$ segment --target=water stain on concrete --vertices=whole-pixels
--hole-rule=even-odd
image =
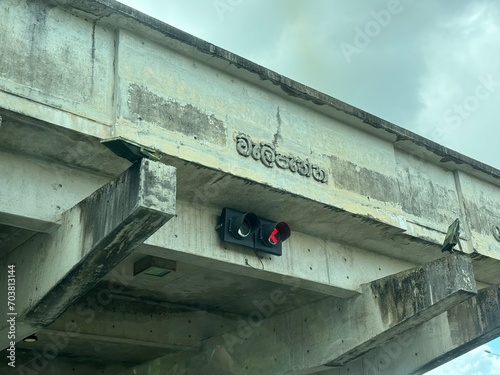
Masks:
[[[223,121],[217,118],[212,114],[208,114],[191,104],[183,104],[171,99],[163,97],[153,92],[143,85],[131,84],[128,91],[128,100],[129,110],[144,121],[168,130],[184,134],[200,141],[204,141],[225,147],[227,139],[227,129]]]

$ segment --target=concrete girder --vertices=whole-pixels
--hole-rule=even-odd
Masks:
[[[361,357],[340,368],[320,372],[316,375],[346,375],[355,374],[370,375],[393,374],[404,375],[409,374],[418,375],[423,374],[463,354],[500,336],[500,286],[496,285],[480,290],[476,295],[434,318],[367,353]]]
[[[61,214],[105,184],[110,179],[94,174],[89,174],[60,165],[30,158],[22,155],[9,152],[0,151],[0,175],[10,177],[0,179],[0,224],[13,226],[39,232],[49,232],[58,227],[61,218]]]
[[[383,343],[413,327],[417,326],[434,317],[472,296],[477,292],[471,258],[457,254],[436,261],[420,267],[362,285],[362,297],[358,299],[358,305],[353,301],[354,312],[349,312],[349,315],[355,316],[361,312],[368,313],[372,311],[379,311],[379,322],[372,321],[372,323],[380,324],[380,333],[371,339],[367,336],[367,340],[363,344],[354,346],[329,364],[335,366],[347,363],[361,354]],[[409,296],[414,297],[404,301]]]
[[[6,271],[8,265],[15,265],[16,301],[12,311],[16,313],[16,341],[51,323],[79,298],[87,292],[140,244],[165,223],[175,214],[176,191],[175,168],[148,160],[142,160],[63,214],[59,228],[51,234],[39,233],[1,259],[1,268]],[[2,349],[8,347],[7,340],[7,309],[2,311],[1,341]],[[2,285],[7,285],[7,272],[2,272]],[[7,307],[7,295],[2,294],[1,303]]]
[[[47,334],[58,335],[64,335],[68,327],[74,326],[72,330],[75,334],[67,336],[98,342],[112,342],[163,349],[182,350],[199,350],[200,343],[207,338],[236,329],[236,317],[229,315],[225,316],[184,306],[165,303],[154,304],[143,301],[135,301],[114,295],[108,294],[109,290],[104,293],[100,290],[92,295],[87,295],[74,305],[52,324],[42,331]]]
[[[283,257],[265,256],[259,261],[251,249],[228,243],[222,243],[215,230],[221,209],[211,209],[179,200],[177,206],[177,215],[168,225],[161,228],[138,249],[142,253],[171,259],[203,267],[207,267],[250,277],[292,286],[343,298],[351,297],[358,294],[359,285],[414,267],[413,263],[366,251],[344,244],[295,231],[289,239],[283,243]],[[330,265],[341,265],[341,270]]]
[[[361,295],[345,300],[327,298],[280,315],[272,316],[262,320],[271,309],[272,303],[264,305],[249,316],[247,324],[241,326],[234,332],[207,340],[203,344],[203,351],[197,356],[181,353],[174,356],[167,356],[123,372],[120,375],[142,375],[154,370],[174,375],[173,364],[177,366],[175,371],[185,374],[209,373],[208,367],[215,374],[304,374],[342,365],[387,342],[469,298],[477,292],[470,259],[464,255],[454,254],[422,266],[363,285]],[[277,303],[279,296],[275,296],[270,300]]]

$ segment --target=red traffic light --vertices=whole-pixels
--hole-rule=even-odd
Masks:
[[[269,246],[275,246],[281,243],[290,237],[291,231],[289,226],[284,222],[277,223],[273,223],[262,226],[261,239],[264,245]]]

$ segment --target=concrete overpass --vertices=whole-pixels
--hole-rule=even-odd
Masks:
[[[5,0],[0,3],[0,217],[2,371],[29,374],[420,374],[500,335],[500,171],[469,158],[183,32],[111,0]],[[221,241],[215,230],[223,206],[290,224],[292,231],[280,257]],[[101,141],[119,139],[143,147],[147,152],[131,161],[114,153]],[[440,252],[447,229],[456,217],[460,219],[462,250],[451,254]],[[169,273],[159,277],[142,271],[150,265]],[[30,344],[22,340],[34,333],[39,340]]]

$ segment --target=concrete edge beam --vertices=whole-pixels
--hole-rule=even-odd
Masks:
[[[360,301],[359,311],[376,311],[377,321],[374,321],[380,332],[376,337],[368,338],[371,332],[367,332],[366,340],[360,345],[355,346],[331,362],[330,366],[338,366],[346,363],[368,351],[379,346],[404,332],[425,322],[435,317],[474,295],[477,291],[471,258],[461,254],[453,254],[416,268],[401,272],[393,276],[383,278],[362,286],[362,297]]]
[[[156,162],[143,159],[62,215],[61,226],[51,234],[39,233],[2,259],[2,266],[15,265],[16,287],[17,297],[15,307],[17,323],[21,326],[42,328],[51,323],[76,301],[88,291],[138,246],[175,215],[176,199],[175,168]],[[1,341],[2,348],[7,347],[7,311],[2,312]],[[18,329],[15,340],[18,341],[33,332],[23,332]],[[2,294],[1,303],[7,306],[7,296]],[[2,273],[2,283],[7,283],[7,273]]]
[[[500,336],[500,285],[495,285],[479,291],[476,296],[452,308],[438,319],[432,320],[418,333],[418,336],[422,335],[424,329],[429,326],[427,332],[438,331],[438,328],[431,328],[439,325],[440,320],[444,320],[444,325],[449,333],[449,335],[436,335],[432,350],[430,346],[423,345],[419,346],[420,353],[419,356],[430,360],[424,365],[415,370],[417,375],[422,374]],[[449,351],[451,340],[453,349]]]
[[[162,357],[120,373],[124,375],[132,374],[137,375],[147,374],[151,371],[167,371],[175,363],[184,374],[210,373],[219,374],[232,374],[244,370],[245,374],[303,374],[321,370],[345,360],[350,360],[385,342],[389,341],[422,323],[423,319],[430,319],[448,309],[453,303],[458,304],[476,293],[471,260],[462,254],[453,254],[426,265],[373,282],[363,287],[364,294],[346,300],[327,298],[282,314],[258,320],[257,316],[264,317],[266,306],[250,315],[247,324],[240,324],[238,330],[205,340],[201,351],[195,356],[184,353]],[[400,285],[405,282],[413,283],[410,298],[396,289],[390,289],[387,285]],[[370,291],[384,285],[388,287],[386,297],[380,298]],[[443,286],[436,289],[430,285],[439,281]],[[391,297],[394,302],[393,306],[383,306]],[[221,362],[216,358],[226,358]]]
[[[403,334],[367,353],[355,360],[339,368],[317,372],[316,375],[341,375],[362,374],[367,375],[390,374],[408,374],[421,375],[463,354],[500,336],[500,286],[496,285],[483,289],[474,296],[435,318]]]

